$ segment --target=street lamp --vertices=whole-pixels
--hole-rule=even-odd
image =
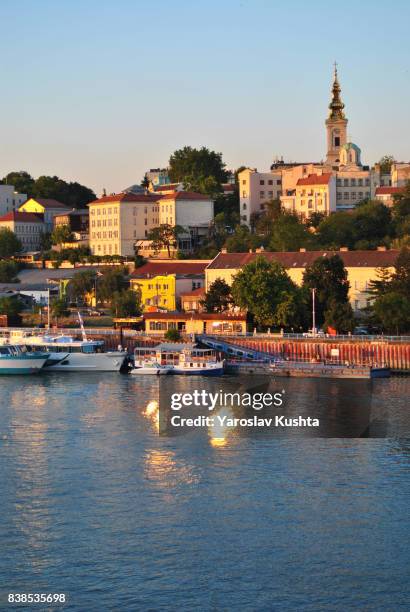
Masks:
[[[314,288],[312,288],[312,332],[315,337],[316,335],[316,322],[315,303],[315,299],[316,289]]]

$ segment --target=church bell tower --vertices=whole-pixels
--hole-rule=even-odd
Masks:
[[[327,139],[327,149],[326,164],[333,167],[339,166],[340,160],[340,149],[347,141],[347,120],[343,111],[344,105],[340,97],[341,89],[338,79],[337,64],[335,63],[333,84],[332,89],[332,98],[329,107],[329,116],[326,121]]]

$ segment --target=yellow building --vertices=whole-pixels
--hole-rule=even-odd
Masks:
[[[220,333],[227,334],[242,334],[246,333],[246,315],[233,313],[166,313],[158,312],[156,313],[146,313],[144,316],[146,333],[159,336],[163,335],[170,329],[175,329],[184,334],[216,334]]]
[[[54,217],[70,210],[66,205],[54,199],[38,198],[29,198],[27,201],[20,205],[19,212],[35,213],[43,215],[44,221],[47,231],[52,232],[54,224]]]
[[[152,307],[161,309],[172,310],[176,309],[176,274],[170,274],[168,275],[160,275],[149,278],[132,279],[130,282],[132,290],[141,290],[141,303],[145,312]]]
[[[141,290],[141,302],[145,310],[151,310],[155,308],[165,309],[170,311],[175,310],[179,307],[181,295],[199,288],[205,286],[205,269],[210,260],[159,260],[153,259],[148,261],[133,272],[130,279],[131,288]]]
[[[357,311],[366,306],[370,296],[368,292],[370,282],[377,279],[377,272],[379,268],[386,268],[392,273],[394,269],[394,264],[399,253],[399,250],[388,250],[380,246],[378,250],[370,251],[353,251],[343,248],[338,251],[307,251],[303,248],[298,252],[268,252],[258,249],[254,252],[246,253],[228,253],[223,249],[208,266],[205,271],[206,281],[206,290],[208,290],[211,284],[219,278],[224,280],[227,284],[231,285],[236,274],[247,264],[259,256],[263,256],[269,261],[276,261],[283,265],[291,279],[298,285],[302,285],[304,269],[320,257],[330,257],[337,254],[343,261],[347,272],[350,285],[349,298],[353,309]]]

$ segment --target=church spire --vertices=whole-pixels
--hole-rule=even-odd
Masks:
[[[335,120],[342,119],[346,119],[343,111],[344,105],[340,97],[341,89],[338,79],[337,67],[337,63],[335,61],[334,68],[334,77],[332,89],[332,99],[329,105],[330,112],[329,115],[329,119]]]

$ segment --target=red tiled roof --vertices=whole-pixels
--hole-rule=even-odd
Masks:
[[[399,194],[404,193],[404,187],[400,187],[382,186],[384,187],[380,187],[376,188],[375,196],[376,195],[388,195]]]
[[[204,287],[201,287],[189,292],[187,292],[181,293],[181,297],[193,297],[204,296],[206,292]]]
[[[399,250],[389,250],[383,251],[371,250],[357,250],[355,251],[317,251],[295,252],[269,252],[265,251],[261,253],[219,253],[216,257],[207,267],[209,269],[239,269],[261,256],[270,261],[276,261],[283,265],[286,269],[295,268],[303,268],[311,264],[319,257],[330,257],[334,255],[339,255],[346,267],[388,267],[393,266],[399,253]]]
[[[209,320],[228,321],[226,320],[242,321],[246,320],[246,314],[222,313],[219,314],[215,313],[184,313],[172,312],[168,313],[162,312],[156,312],[154,313],[144,313],[143,318],[147,320],[182,320],[180,321],[189,320]]]
[[[160,275],[175,274],[178,276],[204,276],[205,272],[205,269],[210,262],[209,260],[205,260],[197,262],[178,260],[150,261],[135,270],[131,275],[134,278],[152,278],[153,276]]]
[[[24,206],[29,200],[32,200],[37,203],[42,205],[45,209],[63,209],[72,210],[68,206],[54,199],[40,198],[28,198],[30,199],[25,202],[20,206]]]
[[[191,201],[198,200],[211,200],[211,198],[207,195],[195,192],[180,191],[178,192],[163,195],[161,199],[180,200],[193,200]]]
[[[12,221],[25,223],[30,222],[34,222],[43,223],[42,214],[23,212],[12,211],[0,217],[0,222]]]
[[[136,194],[124,192],[121,193],[104,196],[94,201],[90,202],[90,204],[101,204],[111,202],[150,202],[157,201],[161,198],[161,194]]]
[[[332,175],[332,173],[325,173],[321,175],[314,174],[310,174],[307,178],[300,178],[297,183],[298,187],[300,185],[321,185],[328,184]]]

